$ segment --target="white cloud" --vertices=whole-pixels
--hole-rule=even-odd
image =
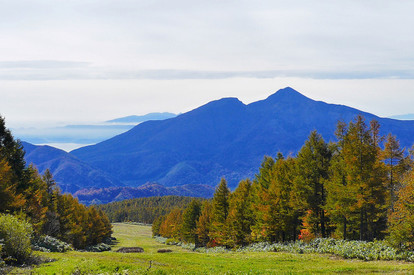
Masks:
[[[26,0],[16,1],[0,0],[0,111],[10,123],[27,123],[30,119],[36,123],[50,121],[68,123],[80,121],[99,121],[125,115],[140,114],[157,111],[185,112],[211,100],[227,96],[236,96],[247,102],[264,98],[281,87],[290,86],[313,98],[350,105],[381,115],[388,115],[414,112],[409,103],[414,101],[412,90],[414,78],[414,34],[414,1],[356,0],[336,0],[264,1],[228,0],[197,1],[181,0],[174,1],[92,0],[58,1],[52,0]]]

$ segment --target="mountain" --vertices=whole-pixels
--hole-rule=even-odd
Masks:
[[[248,177],[253,178],[265,155],[274,156],[279,151],[286,155],[297,153],[312,130],[317,130],[328,141],[335,141],[334,132],[338,120],[350,121],[358,114],[364,115],[367,120],[375,119],[380,122],[382,135],[391,132],[399,138],[402,146],[411,146],[414,140],[414,121],[401,121],[379,117],[347,106],[331,104],[313,100],[288,87],[280,90],[266,99],[246,105],[235,98],[226,98],[214,101],[191,111],[166,120],[144,122],[124,133],[95,145],[84,147],[70,152],[77,158],[104,171],[127,186],[139,186],[149,182],[156,182],[165,186],[177,186],[191,184],[202,184],[214,186],[218,183],[221,177],[225,177],[231,187],[235,187],[241,179]]]
[[[399,115],[391,116],[390,118],[394,119],[403,120],[414,120],[414,114],[402,114],[404,115]]]
[[[25,159],[28,164],[34,164],[42,175],[48,167],[52,173],[58,185],[63,192],[73,193],[84,188],[99,188],[119,186],[124,186],[121,182],[112,178],[103,171],[99,170],[88,164],[81,161],[72,155],[62,150],[49,146],[37,146],[26,142],[22,142],[25,152]]]
[[[138,187],[120,187],[100,188],[82,189],[74,193],[74,196],[78,198],[80,202],[87,205],[94,204],[98,204],[135,198],[159,196],[175,195],[193,197],[200,197],[209,198],[213,196],[215,190],[213,187],[206,185],[187,185],[171,187],[166,187],[156,183],[148,183]]]
[[[142,122],[149,120],[161,120],[177,116],[171,113],[150,113],[142,116],[129,116],[103,122],[99,122],[88,124],[82,124],[68,125],[56,127],[45,127],[41,128],[31,127],[27,127],[13,128],[12,130],[15,136],[24,141],[34,144],[46,144],[66,150],[70,149],[71,150],[84,146],[100,142],[127,131]]]
[[[172,113],[164,112],[162,113],[150,113],[145,115],[139,116],[133,115],[106,121],[108,123],[126,123],[130,124],[132,123],[137,124],[145,121],[154,120],[162,120],[174,117],[178,115]]]

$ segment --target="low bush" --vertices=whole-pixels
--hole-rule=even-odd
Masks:
[[[0,214],[0,237],[3,241],[3,245],[2,247],[1,254],[4,259],[8,259],[10,262],[22,263],[30,257],[32,251],[31,248],[31,239],[33,230],[31,224],[10,214]]]
[[[167,245],[176,245],[180,244],[180,241],[172,238],[168,239],[165,241],[166,246]]]
[[[105,243],[101,243],[99,244],[85,248],[86,251],[91,252],[100,252],[109,251],[111,250],[111,246]]]
[[[397,260],[414,261],[414,252],[410,251],[399,251],[391,247],[384,241],[364,242],[366,241],[356,241],[338,240],[330,238],[318,238],[306,243],[300,241],[285,243],[277,243],[273,244],[267,243],[257,243],[244,247],[238,249],[238,251],[271,251],[280,252],[278,251],[297,253],[308,253],[331,254],[339,256],[348,259],[359,259],[368,261],[375,260]]]
[[[73,250],[72,246],[67,243],[53,237],[49,236],[40,236],[33,241],[32,246],[33,250],[45,252],[64,252],[68,251]]]
[[[157,236],[155,238],[158,242],[180,246],[186,249],[202,253],[217,253],[240,252],[287,252],[301,254],[307,253],[330,254],[339,256],[348,259],[358,259],[367,261],[378,260],[401,260],[410,262],[414,262],[414,251],[402,250],[398,250],[390,246],[384,241],[373,241],[375,242],[358,241],[338,240],[330,238],[318,238],[314,239],[308,243],[301,241],[278,243],[270,243],[266,242],[254,243],[247,246],[232,250],[224,247],[215,247],[211,248],[201,247],[195,248],[195,244],[178,242],[178,241],[173,242],[168,239]]]
[[[156,236],[152,237],[158,242],[164,244],[165,244],[168,239],[168,238],[163,237],[158,235],[159,236]]]
[[[0,269],[4,266],[5,264],[1,257],[0,258]],[[1,254],[3,244],[2,241],[4,241],[0,239],[0,256]],[[1,270],[0,270],[0,274],[1,274]]]
[[[170,253],[173,251],[170,249],[160,249],[156,251],[159,253]]]
[[[144,249],[140,247],[123,247],[119,249],[115,252],[124,253],[140,253],[144,252]]]
[[[118,240],[114,237],[106,237],[103,241],[103,243],[110,245],[112,245],[116,243],[117,241]]]

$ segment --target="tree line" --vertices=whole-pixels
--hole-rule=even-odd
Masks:
[[[95,206],[104,212],[108,217],[111,222],[131,222],[129,221],[152,224],[155,219],[161,216],[168,214],[173,208],[185,208],[194,198],[190,197],[176,196],[166,196],[162,197],[159,196],[155,197],[151,197],[131,199],[99,205]],[[204,199],[198,198],[199,201]]]
[[[46,235],[52,236],[71,244],[76,248],[82,248],[100,243],[106,238],[110,237],[112,233],[111,225],[107,216],[100,210],[94,207],[86,207],[78,202],[71,194],[62,194],[57,186],[50,171],[46,170],[44,174],[40,175],[35,167],[31,165],[27,166],[24,157],[25,152],[20,142],[14,139],[10,130],[6,128],[4,118],[0,117],[0,213],[7,213],[15,215],[27,220],[31,223],[35,236]]]
[[[397,247],[414,248],[414,189],[413,150],[406,151],[401,148],[396,137],[390,134],[384,137],[379,134],[380,124],[374,120],[367,123],[363,116],[358,116],[348,124],[341,121],[337,124],[335,134],[337,142],[326,143],[320,135],[314,130],[296,156],[285,157],[279,152],[275,158],[265,157],[253,181],[248,179],[241,181],[233,193],[229,190],[225,179],[221,180],[212,199],[203,202],[194,200],[185,208],[176,208],[169,213],[155,220],[153,224],[153,234],[194,243],[198,246],[216,246],[237,247],[260,241],[278,242],[293,241],[299,238],[306,241],[316,237],[331,237],[344,239],[369,241],[386,238]]]

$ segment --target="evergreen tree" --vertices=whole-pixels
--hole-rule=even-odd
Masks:
[[[353,223],[359,227],[359,240],[370,240],[381,235],[385,229],[385,207],[386,191],[384,183],[385,181],[385,168],[383,163],[380,158],[379,139],[377,133],[378,128],[368,128],[362,116],[357,116],[354,122],[350,122],[345,139],[343,150],[345,169],[348,185],[348,190],[352,190],[356,197],[355,203],[349,207],[353,214]],[[355,232],[358,229],[354,228]]]
[[[284,159],[282,155],[278,154],[277,162],[273,162],[273,166],[265,170],[263,169],[259,172],[264,172],[269,175],[269,185],[264,185],[260,184],[261,174],[257,175],[252,187],[254,200],[253,205],[255,221],[252,227],[253,231],[252,234],[255,240],[264,240],[273,242],[278,241],[295,240],[297,236],[298,216],[298,212],[294,209],[294,205],[292,193],[292,187],[295,174],[295,160],[292,158]],[[264,161],[270,161],[268,159]]]
[[[197,227],[196,231],[198,238],[198,243],[202,246],[211,246],[210,239],[210,230],[213,218],[212,215],[213,211],[212,210],[212,203],[209,201],[204,201],[202,205],[202,210],[199,219],[197,223]]]
[[[297,176],[295,180],[295,188],[297,207],[303,211],[310,210],[309,221],[312,233],[323,237],[327,237],[326,224],[325,208],[326,200],[326,189],[324,184],[328,179],[328,174],[331,157],[331,153],[327,145],[319,133],[313,131],[299,152],[296,160],[297,170]]]
[[[16,190],[18,193],[22,193],[27,187],[28,182],[28,178],[26,172],[26,163],[24,159],[24,155],[25,153],[21,144],[20,141],[14,139],[12,135],[10,130],[6,128],[4,118],[0,116],[0,156],[6,159],[7,162],[10,167],[13,174],[17,183]]]
[[[95,244],[102,240],[102,236],[110,236],[111,232],[111,227],[108,219],[102,212],[98,212],[91,208],[86,208],[70,195],[61,195],[59,191],[55,186],[55,182],[51,173],[47,170],[43,176],[40,176],[36,168],[30,164],[27,168],[24,159],[24,151],[19,141],[14,139],[11,133],[5,126],[4,119],[0,116],[0,212],[10,212],[18,214],[25,217],[32,225],[36,237],[42,234],[48,234],[73,244],[75,248],[83,248],[89,244]]]
[[[224,244],[225,240],[225,223],[228,215],[229,207],[229,201],[230,191],[224,178],[222,178],[216,190],[212,200],[212,216],[213,220],[210,233],[210,238],[214,240],[218,244]]]
[[[353,208],[356,204],[358,190],[356,186],[348,183],[348,181],[345,162],[342,150],[343,140],[341,139],[335,144],[331,145],[332,158],[331,161],[329,181],[325,184],[327,191],[326,211],[330,214],[330,219],[336,228],[336,237],[341,237],[344,239],[349,239],[348,233],[358,229],[353,228],[351,220],[353,216]]]
[[[225,245],[233,247],[236,246],[242,246],[247,244],[250,242],[251,230],[250,226],[253,224],[252,197],[251,196],[251,182],[248,180],[242,180],[239,184],[235,191],[231,194],[229,204],[229,214],[227,218],[226,225],[227,226],[226,231],[228,236],[225,241]]]
[[[47,193],[51,196],[53,194],[54,190],[56,187],[56,182],[53,178],[53,176],[49,169],[46,169],[42,177],[43,181],[46,183]]]
[[[16,184],[13,180],[13,174],[10,167],[5,159],[0,156],[0,213],[3,213],[7,211],[16,211],[22,207],[26,202],[22,194],[16,194]]]
[[[396,192],[397,196],[394,206],[394,211],[389,213],[389,241],[395,246],[401,249],[405,249],[414,250],[414,171],[409,171],[406,175],[403,181],[400,189]]]
[[[161,225],[165,218],[165,216],[161,216],[157,218],[156,218],[152,224],[152,234],[153,238],[155,236],[159,236],[160,234],[160,229]]]
[[[196,230],[197,224],[197,222],[200,216],[201,212],[201,202],[198,200],[193,199],[191,202],[184,211],[183,213],[182,220],[181,232],[182,240],[198,245],[198,238]]]
[[[178,208],[175,208],[167,215],[166,216],[162,223],[161,223],[159,232],[161,236],[167,237],[170,238],[179,238],[180,236],[181,227],[182,221],[182,210]]]
[[[406,164],[404,154],[404,150],[400,148],[399,142],[394,135],[389,134],[386,139],[386,142],[382,154],[382,158],[385,162],[387,170],[388,178],[388,182],[387,186],[389,190],[390,194],[390,210],[394,212],[394,203],[396,200],[396,192],[399,188],[400,183],[400,179],[399,175],[401,175],[409,168],[404,164]]]

